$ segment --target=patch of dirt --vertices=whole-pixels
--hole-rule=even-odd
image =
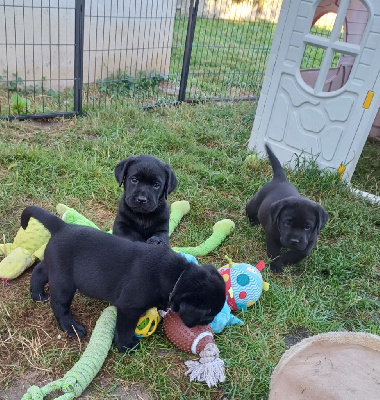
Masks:
[[[23,121],[23,123],[29,126],[42,130],[53,129],[59,126],[63,125],[62,120],[63,119],[57,118],[48,118],[44,119],[32,119]]]
[[[85,216],[92,221],[97,224],[100,229],[105,230],[112,229],[113,223],[115,216],[115,212],[108,209],[102,204],[93,202],[87,207],[88,211]]]
[[[1,168],[0,166],[0,180],[4,178],[9,172],[10,171],[6,168]]]
[[[61,128],[63,128],[65,124],[65,120],[61,118],[53,118],[49,119],[32,119],[28,120],[14,121],[14,123],[19,129],[17,130],[22,130],[26,133],[32,134],[35,132],[49,132],[49,134],[57,135],[62,133]]]
[[[18,379],[4,390],[0,388],[0,398],[6,400],[20,400],[24,394],[25,394],[29,387],[36,384],[36,382],[40,382],[41,386],[45,385],[49,382],[46,378],[43,373],[36,371],[31,371],[24,374]]]
[[[80,399],[87,400],[109,400],[113,399],[122,400],[154,400],[143,388],[136,385],[125,387],[122,382],[109,378],[101,377],[97,377],[85,390],[80,397]],[[36,371],[29,371],[16,380],[4,390],[0,390],[0,398],[4,400],[20,400],[22,397],[32,385],[36,385],[41,388],[51,382],[43,373]],[[54,399],[64,393],[61,391],[55,391],[43,398],[46,400]]]
[[[297,329],[285,336],[284,339],[285,344],[290,347],[294,345],[304,339],[310,336],[310,335],[306,328],[297,328]]]
[[[4,135],[8,141],[19,143],[19,142],[27,140],[32,137],[39,135],[46,135],[50,140],[61,135],[65,126],[65,122],[61,119],[50,119],[48,120],[25,120],[17,121],[19,120],[12,121],[7,123],[7,128],[4,133]]]
[[[110,378],[103,378],[94,380],[94,384],[91,384],[83,393],[80,398],[88,400],[101,400],[105,399],[109,400],[113,399],[122,400],[153,400],[154,398],[149,395],[143,388],[138,385],[128,386],[130,387],[125,387],[121,381],[116,381]]]
[[[373,268],[375,269],[375,273],[377,281],[379,281],[380,283],[380,265],[377,265]]]

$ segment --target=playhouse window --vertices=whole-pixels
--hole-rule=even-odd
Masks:
[[[342,88],[347,82],[350,76],[357,54],[359,54],[359,46],[361,42],[368,22],[369,12],[364,0],[321,0],[315,11],[311,28],[308,35],[305,36],[305,50],[300,65],[300,71],[302,79],[313,91],[315,95],[322,92],[333,92]],[[348,51],[338,43],[345,42],[352,45]]]
[[[335,22],[337,14],[334,12],[330,12],[325,14],[312,24],[310,31],[311,34],[323,37],[329,38]]]

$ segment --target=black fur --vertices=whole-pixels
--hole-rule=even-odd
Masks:
[[[285,265],[297,263],[306,257],[316,243],[319,232],[328,220],[328,214],[320,204],[300,195],[295,186],[288,182],[281,164],[268,145],[265,146],[273,169],[273,179],[262,187],[250,200],[246,205],[246,213],[252,226],[253,225],[261,224],[265,231],[266,236],[267,254],[272,260],[270,265],[273,272],[281,273]],[[286,248],[290,250],[281,254],[281,248]]]
[[[114,341],[120,352],[137,346],[138,340],[133,334],[139,317],[149,308],[156,307],[163,309],[169,306],[178,313],[188,327],[209,324],[222,308],[225,301],[225,282],[213,265],[198,266],[190,262],[167,246],[154,246],[144,243],[127,240],[93,228],[66,223],[50,212],[35,206],[29,206],[23,212],[21,218],[21,226],[25,229],[31,216],[42,223],[52,234],[45,251],[44,260],[35,267],[31,275],[30,288],[32,299],[36,301],[44,301],[49,298],[43,286],[49,282],[50,303],[60,328],[71,336],[83,337],[86,333],[84,326],[75,320],[69,310],[76,290],[92,298],[108,301],[117,307],[117,320]]]
[[[153,244],[160,244],[164,243],[169,245],[169,238],[168,234],[170,210],[167,201],[167,196],[177,187],[177,180],[170,166],[152,155],[140,155],[138,156],[131,156],[118,163],[115,169],[115,176],[120,186],[124,185],[124,193],[120,200],[119,205],[118,212],[113,225],[113,234],[127,238],[133,241],[142,241]]]

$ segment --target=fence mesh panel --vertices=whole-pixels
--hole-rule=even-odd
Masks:
[[[80,98],[73,92],[81,89],[83,110],[104,105],[117,105],[132,98],[143,106],[168,103],[178,100],[182,84],[185,100],[222,99],[250,99],[259,96],[272,41],[281,6],[281,0],[68,0],[0,0],[0,116],[19,115],[51,116],[77,112],[76,99]],[[78,27],[75,23],[75,15],[83,3],[83,43],[78,43]],[[198,8],[194,23],[193,40],[189,45],[189,19],[193,11],[193,7]],[[78,62],[75,58],[75,50],[82,49],[80,62],[83,67],[83,76],[78,76]],[[186,56],[189,63],[185,66]]]
[[[200,1],[194,37],[188,82],[186,94],[186,98],[231,98],[238,99],[255,96],[259,96],[272,41],[281,5],[280,1],[274,0],[265,2],[256,0],[245,1],[221,0],[219,1]],[[186,13],[186,6],[181,6],[180,13]],[[182,1],[181,3],[189,3],[189,1]]]
[[[74,40],[75,24],[75,1],[53,1],[9,0],[0,2],[0,116],[18,114],[31,114],[67,112],[73,112],[74,67],[73,60],[75,44]]]

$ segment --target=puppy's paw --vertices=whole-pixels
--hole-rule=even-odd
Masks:
[[[159,245],[164,245],[165,243],[160,237],[156,236],[153,236],[148,239],[147,239],[146,243],[148,244]]]
[[[86,330],[83,325],[72,319],[71,323],[67,321],[64,325],[61,325],[61,329],[66,332],[69,336],[74,338],[78,337],[81,338],[85,336],[86,336]]]
[[[252,226],[260,225],[259,218],[258,220],[257,216],[253,217],[248,217],[249,224]]]
[[[33,301],[38,302],[44,302],[48,300],[49,299],[49,295],[45,292],[41,292],[37,293],[35,292],[31,292],[31,297]]]
[[[282,274],[284,271],[282,263],[278,262],[272,262],[270,265],[270,267],[271,271],[275,274]]]
[[[138,337],[134,336],[133,335],[131,341],[127,343],[123,343],[123,341],[119,340],[115,330],[114,341],[115,345],[119,351],[120,353],[135,351],[139,349],[140,345]]]

